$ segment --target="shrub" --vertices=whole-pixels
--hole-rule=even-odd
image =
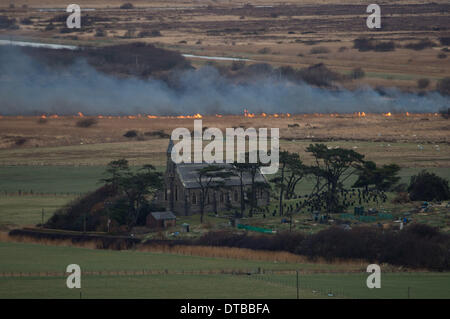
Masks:
[[[151,32],[149,31],[143,30],[144,31],[140,31],[138,34],[139,39],[140,38],[151,37]]]
[[[14,18],[9,19],[7,16],[0,16],[0,29],[17,29],[18,27],[16,24],[16,19]]]
[[[90,127],[98,123],[98,120],[94,118],[82,118],[77,121],[76,124],[77,127],[86,128]]]
[[[138,136],[138,132],[135,130],[130,130],[126,132],[123,136],[128,138],[132,138]]]
[[[158,37],[162,36],[161,32],[158,30],[152,30],[150,34],[152,37]]]
[[[359,50],[360,51],[369,51],[373,49],[373,45],[372,40],[362,37],[360,38],[354,39],[354,48]]]
[[[395,43],[392,41],[388,41],[386,42],[382,42],[376,43],[374,47],[374,51],[381,52],[394,51],[395,49]]]
[[[440,53],[436,56],[440,59],[444,59],[447,58],[447,55],[444,53]]]
[[[371,262],[392,264],[415,268],[425,268],[437,270],[448,270],[450,266],[450,235],[439,233],[437,229],[425,225],[413,224],[408,226],[400,232],[372,227],[359,227],[348,230],[338,227],[331,227],[314,234],[306,235],[295,232],[284,232],[273,235],[250,235],[228,231],[214,231],[206,233],[192,243],[198,245],[236,247],[260,250],[285,251],[306,256],[313,260],[320,257],[330,261],[337,259],[362,259]]]
[[[359,50],[360,51],[376,51],[380,52],[393,51],[395,50],[395,43],[392,41],[385,41],[387,42],[378,41],[372,38],[369,39],[364,37],[362,37],[354,40],[354,48]]]
[[[418,80],[417,81],[417,85],[419,89],[424,89],[428,87],[430,83],[430,80],[426,78],[422,78]]]
[[[260,235],[249,236],[245,234],[239,233],[238,234],[228,231],[217,231],[213,232],[209,232],[201,236],[194,244],[200,245],[217,246],[236,247],[260,250],[283,251],[294,252],[299,244],[306,238],[301,233],[291,232],[284,232],[278,233],[274,236]]]
[[[263,48],[259,50],[258,51],[259,54],[266,54],[270,52],[270,49],[266,47]]]
[[[445,46],[449,46],[450,44],[450,37],[440,37],[439,40],[441,44]]]
[[[411,200],[417,201],[415,200],[429,201],[436,200],[438,201],[443,200],[450,199],[450,191],[448,183],[446,179],[440,177],[433,173],[430,173],[424,170],[417,175],[412,176],[410,182],[408,189],[410,196]]]
[[[426,48],[430,48],[436,46],[436,43],[433,42],[427,39],[426,39],[413,43],[406,44],[404,47],[409,49],[418,50],[422,50]]]
[[[246,65],[245,61],[233,61],[231,65],[231,70],[235,71],[240,70],[244,68],[245,68],[245,63]]]
[[[32,25],[33,23],[33,21],[29,18],[25,18],[21,20],[21,24],[26,25]]]
[[[282,77],[291,80],[295,79],[295,75],[296,73],[295,69],[290,66],[282,66],[278,68],[279,75],[280,73]]]
[[[364,77],[365,75],[365,74],[364,70],[360,67],[353,69],[350,75],[351,78],[354,79],[359,79]]]
[[[106,33],[104,29],[100,28],[96,29],[95,37],[105,37],[106,35]]]
[[[105,200],[116,195],[117,192],[112,185],[106,185],[108,186],[103,186],[96,190],[84,196],[69,203],[63,207],[57,210],[53,216],[48,221],[45,225],[45,227],[50,228],[72,230],[82,230],[84,225],[83,225],[86,220],[86,230],[91,231],[97,230],[98,226],[103,223],[104,215],[101,211]]]
[[[133,4],[128,2],[129,3],[125,3],[120,6],[120,9],[133,9],[134,7],[134,5]]]
[[[27,138],[21,137],[19,139],[18,137],[15,141],[15,145],[17,146],[21,146],[23,145],[27,142]]]
[[[450,77],[446,77],[442,79],[437,83],[437,91],[443,95],[450,95]]]
[[[341,75],[328,69],[323,63],[321,63],[309,67],[301,69],[297,72],[296,76],[307,83],[313,85],[321,87],[327,87],[331,86],[332,81],[340,80],[342,78]]]
[[[317,46],[319,47],[315,47],[311,48],[310,53],[311,54],[325,54],[330,52],[331,51],[327,48],[322,46]]]
[[[416,268],[425,268],[439,270],[449,269],[450,255],[449,251],[450,241],[450,237],[424,225],[411,225],[406,227],[404,231],[399,232],[389,231],[385,231],[376,228],[362,227],[355,228],[351,230],[346,230],[336,227],[332,227],[313,235],[308,236],[297,249],[297,253],[306,255],[311,258],[322,257],[330,261],[337,258],[354,259],[364,259],[370,262],[377,262]]]
[[[55,29],[55,27],[51,21],[50,23],[46,25],[45,30],[46,31],[50,31]]]

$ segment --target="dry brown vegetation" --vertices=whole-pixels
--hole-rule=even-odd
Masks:
[[[253,118],[241,116],[208,116],[203,118],[203,127],[216,127],[224,131],[228,127],[280,127],[280,148],[305,154],[304,149],[312,142],[325,142],[332,146],[337,146],[355,149],[378,163],[396,162],[403,167],[450,167],[449,122],[441,116],[433,114],[393,114],[389,117],[382,114],[368,114],[364,117],[350,114],[325,114],[312,115],[270,116],[264,117],[257,115]],[[45,125],[37,123],[37,117],[0,117],[0,165],[106,165],[111,159],[126,158],[135,166],[150,162],[155,165],[164,165],[168,140],[167,136],[177,127],[193,128],[193,119],[130,117],[98,118],[98,123],[87,129],[77,127],[76,123],[80,118],[70,116],[54,118],[49,118]],[[138,137],[128,138],[123,135],[130,130],[138,131]],[[18,145],[17,140],[26,139],[25,143]],[[421,150],[418,145],[426,145]]]

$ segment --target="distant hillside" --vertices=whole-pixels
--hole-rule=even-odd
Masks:
[[[84,58],[88,64],[92,66],[99,71],[107,74],[119,76],[131,76],[147,77],[151,75],[156,77],[161,73],[177,68],[183,69],[190,68],[190,64],[180,53],[155,47],[154,45],[137,42],[133,43],[111,46],[97,47],[89,47],[78,50],[58,49],[26,47],[20,49],[25,53],[43,64],[52,68],[60,68],[74,63],[79,60]],[[12,48],[0,48],[4,51]]]

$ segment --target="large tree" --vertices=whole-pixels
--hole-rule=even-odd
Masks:
[[[292,198],[295,193],[295,188],[298,183],[307,173],[307,169],[305,165],[303,165],[302,161],[297,153],[291,153],[287,151],[281,151],[279,159],[280,165],[279,171],[279,175],[273,178],[271,181],[274,182],[279,191],[279,213],[281,217],[283,214],[283,200]]]
[[[152,165],[145,165],[136,172],[131,170],[126,160],[122,159],[122,160],[113,161],[109,163],[106,171],[107,177],[101,180],[113,186],[127,201],[127,216],[126,220],[129,228],[135,226],[142,210],[142,207],[147,205],[148,203],[147,197],[152,197],[162,186],[162,178],[161,173],[157,172]]]
[[[410,180],[410,184],[408,190],[411,200],[422,200],[427,201],[436,200],[438,201],[450,199],[450,190],[448,180],[440,177],[433,173],[423,170],[417,175],[412,176]]]
[[[306,150],[314,157],[314,163],[310,168],[311,173],[315,175],[317,179],[317,183],[315,188],[316,192],[316,196],[322,191],[324,191],[324,198],[328,214],[340,211],[340,205],[339,194],[344,187],[343,186],[344,181],[354,174],[363,163],[364,155],[352,150],[340,148],[329,148],[324,144],[310,144]]]
[[[380,191],[386,191],[396,184],[400,179],[400,177],[396,175],[400,172],[400,167],[395,164],[384,165],[378,168],[375,162],[369,161],[365,161],[362,165],[358,167],[358,178],[352,187],[363,187],[367,192],[371,185],[375,190]]]
[[[112,185],[115,190],[117,190],[119,184],[119,180],[124,177],[129,175],[130,174],[130,170],[128,161],[125,159],[120,159],[118,160],[112,161],[108,164],[105,173],[104,171],[105,178],[101,179],[102,182]]]

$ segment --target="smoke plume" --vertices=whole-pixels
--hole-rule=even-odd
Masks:
[[[320,113],[337,112],[341,113],[354,112],[437,112],[440,108],[450,105],[450,99],[434,92],[421,96],[392,89],[387,90],[386,96],[370,88],[362,88],[354,91],[344,90],[334,91],[315,87],[302,83],[296,83],[271,77],[255,79],[246,83],[238,83],[220,75],[214,67],[204,67],[198,70],[188,70],[179,73],[180,86],[176,88],[169,87],[164,81],[154,79],[144,80],[136,78],[117,78],[99,72],[82,60],[63,68],[52,68],[37,61],[17,49],[12,55],[10,50],[0,50],[0,115],[38,115],[44,113],[66,115],[81,112],[88,115],[102,114],[107,115],[138,114],[166,115],[205,114],[241,114],[244,108],[255,113]]]

